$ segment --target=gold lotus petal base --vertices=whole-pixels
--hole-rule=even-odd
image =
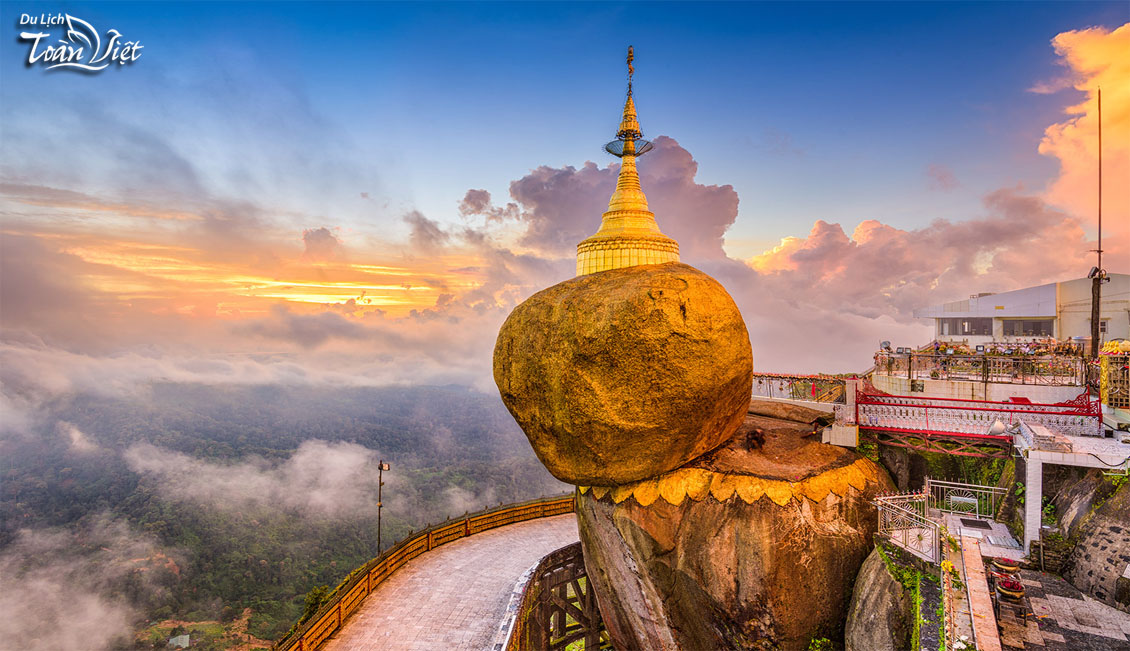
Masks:
[[[610,495],[613,502],[618,504],[633,496],[641,506],[647,506],[660,498],[672,505],[680,505],[686,498],[700,502],[710,496],[720,503],[736,496],[747,504],[753,504],[765,496],[782,508],[794,500],[808,499],[820,503],[830,492],[842,497],[848,496],[849,488],[862,491],[871,483],[881,486],[886,484],[876,464],[866,459],[859,459],[851,464],[796,482],[768,479],[755,476],[715,472],[699,468],[682,468],[654,478],[615,487],[578,487],[580,494],[586,494],[591,490],[595,499],[602,499]]]

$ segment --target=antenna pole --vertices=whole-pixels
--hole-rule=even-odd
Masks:
[[[1101,151],[1102,147],[1101,130],[1101,86],[1098,90],[1098,223],[1097,270],[1092,276],[1091,336],[1091,359],[1096,361],[1100,345],[1101,303],[1101,288],[1105,275],[1102,268],[1102,215],[1101,211],[1102,199],[1102,164]]]

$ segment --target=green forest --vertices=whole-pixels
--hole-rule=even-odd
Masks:
[[[143,635],[118,640],[119,649],[164,647],[166,633],[195,631],[194,648],[224,648],[221,635],[184,625],[168,630],[151,628],[162,620],[233,622],[251,608],[246,633],[261,639],[276,639],[302,615],[308,591],[333,585],[377,553],[376,464],[381,458],[392,466],[385,475],[382,541],[385,549],[414,529],[484,507],[564,492],[568,488],[548,475],[497,397],[461,387],[338,388],[301,386],[207,386],[168,383],[149,385],[127,397],[89,394],[59,396],[40,406],[39,418],[20,435],[0,440],[0,554],[28,546],[28,532],[50,532],[75,573],[93,574],[115,562],[129,571],[109,572],[93,588],[113,599],[126,601],[137,615],[132,627]],[[139,559],[112,554],[114,537],[147,541]],[[27,553],[14,567],[26,572],[46,560]]]

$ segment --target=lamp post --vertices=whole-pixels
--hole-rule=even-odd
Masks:
[[[381,514],[383,506],[383,472],[390,470],[389,464],[380,459],[378,470],[378,529],[377,533],[378,539],[378,556],[381,552]]]

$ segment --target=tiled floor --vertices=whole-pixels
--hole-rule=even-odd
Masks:
[[[1020,561],[1024,556],[1023,551],[1017,541],[1012,536],[1006,525],[986,518],[978,518],[974,516],[949,513],[942,514],[936,511],[931,511],[931,518],[936,519],[940,518],[952,536],[966,536],[977,538],[983,555],[991,557],[1001,557]],[[979,520],[990,525],[990,529],[973,528],[965,526],[961,521],[962,518],[972,520]],[[1004,541],[1004,545],[996,544]]]
[[[515,583],[523,573],[547,553],[579,540],[575,514],[570,514],[513,524],[452,542],[412,560],[374,590],[343,628],[329,640],[323,651],[400,650],[481,650],[490,646],[504,616]]]
[[[1005,649],[1038,649],[1050,651],[1105,651],[1130,650],[1130,615],[1101,603],[1084,595],[1060,577],[1044,573],[1022,570],[1020,574],[1026,593],[1022,607],[1002,608],[1000,620],[1001,639]]]

